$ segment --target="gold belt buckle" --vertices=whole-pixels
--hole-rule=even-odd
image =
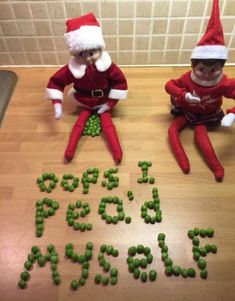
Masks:
[[[99,89],[95,90],[92,90],[91,93],[92,97],[96,98],[100,98],[104,96],[104,94],[103,90]]]

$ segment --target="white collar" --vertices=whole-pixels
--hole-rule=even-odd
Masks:
[[[72,58],[71,58],[68,64],[68,67],[70,71],[75,78],[82,78],[84,75],[86,71],[87,66],[84,64],[80,64],[78,60],[74,57]],[[99,72],[103,72],[107,70],[111,65],[112,63],[111,59],[109,55],[106,51],[103,51],[100,57],[96,62],[95,64],[96,68]]]
[[[198,79],[193,71],[192,70],[190,75],[193,82],[201,86],[207,87],[211,87],[214,86],[220,82],[223,77],[223,73],[220,74],[216,79],[209,81],[205,81]]]

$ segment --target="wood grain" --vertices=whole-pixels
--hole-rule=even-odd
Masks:
[[[235,200],[233,195],[235,180],[235,126],[229,129],[219,128],[209,133],[216,151],[225,169],[225,177],[222,183],[215,182],[213,174],[206,165],[194,143],[192,129],[186,129],[181,136],[191,163],[191,173],[185,176],[180,170],[171,152],[167,137],[167,129],[171,121],[169,96],[165,93],[164,84],[168,79],[180,76],[188,68],[123,68],[129,83],[129,99],[121,103],[113,110],[113,120],[117,127],[124,153],[123,161],[119,167],[120,186],[111,192],[101,187],[104,171],[114,166],[112,158],[102,137],[81,137],[75,159],[69,164],[64,164],[63,155],[71,129],[77,114],[76,108],[65,98],[63,118],[59,121],[54,120],[52,104],[44,99],[44,92],[48,79],[57,70],[53,68],[11,68],[18,75],[18,83],[9,105],[0,130],[0,296],[0,301],[48,300],[52,301],[73,300],[175,300],[223,300],[234,301],[235,289]],[[61,179],[64,174],[69,172],[81,178],[83,172],[91,167],[97,167],[100,171],[98,183],[91,186],[89,195],[83,195],[81,185],[72,193],[66,192],[59,186],[50,194],[40,192],[36,184],[36,178],[45,172],[54,172]],[[19,276],[32,246],[37,244],[44,253],[49,242],[54,244],[59,254],[60,262],[58,266],[62,282],[59,286],[53,286],[49,264],[45,268],[33,267],[27,289],[22,290],[17,287]],[[158,277],[156,282],[143,284],[140,280],[134,280],[128,269],[126,262],[128,247],[141,243],[150,247],[155,260],[146,270],[157,269]],[[142,160],[153,161],[148,174],[155,177],[160,196],[163,219],[160,224],[146,225],[140,216],[140,207],[147,200],[151,199],[152,184],[137,184],[137,178],[142,174],[137,162]],[[208,280],[202,280],[199,275],[199,271],[192,257],[192,243],[187,236],[187,231],[195,226],[202,228],[213,227],[216,235],[211,239],[201,239],[201,243],[215,243],[218,248],[218,254],[207,254]],[[78,253],[82,254],[88,241],[94,242],[94,251],[90,266],[90,275],[85,286],[73,292],[69,287],[72,280],[80,277],[81,267],[64,257],[65,243],[73,242]],[[101,243],[112,245],[120,251],[117,258],[107,257],[113,266],[119,268],[119,277],[117,286],[98,286],[94,284],[95,273],[103,273],[98,263],[97,257]],[[133,218],[131,224],[106,225],[97,212],[100,199],[108,195],[116,195],[123,199],[125,213]],[[65,217],[68,204],[79,199],[89,201],[91,212],[84,220],[93,224],[93,231],[83,233],[76,232],[66,224]],[[165,276],[160,250],[157,243],[157,235],[161,232],[165,233],[170,256],[175,264],[196,269],[197,274],[195,279],[187,279]],[[35,237],[35,201],[46,196],[59,200],[60,206],[55,215],[45,221],[45,231],[41,238]],[[133,190],[135,197],[133,202],[128,201],[126,194],[128,190]],[[223,109],[234,106],[233,100],[224,99]],[[235,68],[225,68],[225,72],[231,77],[235,77]]]

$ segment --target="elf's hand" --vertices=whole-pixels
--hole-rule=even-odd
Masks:
[[[198,97],[193,95],[189,92],[187,94],[186,92],[185,99],[186,101],[190,103],[198,103],[202,100]]]
[[[60,119],[62,117],[63,113],[62,104],[60,103],[55,103],[54,106],[54,113],[55,113],[54,115],[55,119]]]
[[[100,114],[104,113],[105,111],[110,110],[110,108],[106,103],[101,105],[100,105],[98,110],[97,113]]]
[[[235,114],[231,113],[227,113],[229,114],[225,115],[221,121],[221,125],[226,127],[230,127],[233,123],[234,121],[235,123]]]

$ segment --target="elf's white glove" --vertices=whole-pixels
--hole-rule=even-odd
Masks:
[[[193,95],[189,92],[187,94],[186,92],[185,98],[187,102],[192,103],[197,103],[201,101],[202,100],[198,97]]]
[[[225,115],[221,121],[221,125],[226,127],[230,127],[233,123],[234,121],[235,123],[235,114],[231,113],[227,113],[229,114]]]
[[[110,108],[107,104],[104,104],[100,105],[94,108],[99,108],[97,112],[99,114],[101,114],[110,109]]]
[[[60,119],[62,117],[63,113],[62,104],[60,103],[55,103],[54,106],[54,113],[55,113],[54,115],[55,119]]]

